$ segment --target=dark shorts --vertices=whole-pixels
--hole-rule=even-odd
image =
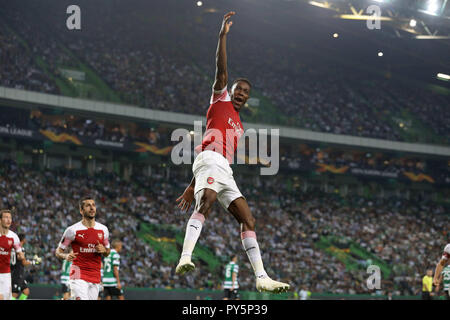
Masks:
[[[109,296],[114,297],[114,296],[118,297],[119,296],[123,296],[123,290],[116,287],[108,286],[104,286],[103,295],[105,297]]]
[[[66,284],[62,284],[62,292],[63,294],[71,291],[69,286]]]
[[[422,299],[425,300],[432,300],[432,298],[430,294],[430,292],[424,292],[423,290],[422,295]]]
[[[19,293],[28,288],[28,284],[26,280],[22,277],[13,277],[12,280],[12,292],[15,293]]]
[[[232,289],[234,290],[228,289],[224,289],[225,298],[227,298],[231,300],[234,300],[239,299],[239,294],[238,289]]]

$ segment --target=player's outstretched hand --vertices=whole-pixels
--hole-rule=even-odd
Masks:
[[[228,33],[231,26],[233,22],[229,20],[235,13],[234,11],[231,11],[224,15],[224,16],[221,29],[220,32],[220,36],[225,35]]]
[[[176,199],[176,202],[178,202],[178,206],[181,210],[182,211],[187,211],[190,207],[194,199],[194,189],[192,186],[188,186],[180,197]]]

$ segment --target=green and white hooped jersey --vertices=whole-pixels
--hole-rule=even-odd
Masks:
[[[117,285],[117,281],[115,277],[113,271],[115,265],[119,268],[120,264],[120,257],[119,253],[115,250],[113,249],[112,248],[108,257],[103,258],[103,265],[102,272],[103,270],[102,279],[103,286],[111,286],[116,287]]]
[[[65,285],[68,285],[70,274],[70,270],[72,263],[72,262],[65,260],[63,260],[63,262],[61,272],[61,283]]]
[[[442,272],[443,280],[443,288],[445,291],[450,290],[450,266],[447,265],[443,270]]]
[[[232,261],[226,265],[225,272],[224,290],[225,289],[230,289],[232,286],[232,274],[235,273],[238,275],[239,269],[238,265]],[[236,280],[234,284],[234,289],[236,289],[239,287],[238,284],[237,276],[236,275]]]

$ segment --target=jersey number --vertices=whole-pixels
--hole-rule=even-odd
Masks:
[[[16,264],[16,254],[14,250],[12,250],[11,253],[11,265],[15,266]]]
[[[105,271],[109,273],[110,271],[111,273],[111,261],[112,260],[109,259],[105,260]]]

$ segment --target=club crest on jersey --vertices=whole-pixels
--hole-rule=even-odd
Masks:
[[[11,246],[13,242],[12,240],[8,240],[8,245]]]
[[[98,233],[98,238],[101,239],[103,238],[103,234],[102,233]]]
[[[207,178],[207,183],[210,184],[214,183],[214,178],[210,177]]]

